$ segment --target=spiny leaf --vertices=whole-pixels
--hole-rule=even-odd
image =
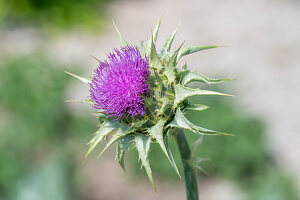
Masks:
[[[197,134],[206,135],[204,134],[211,135],[231,135],[229,134],[220,132],[212,130],[207,129],[196,125],[189,121],[184,115],[179,108],[176,111],[176,113],[174,119],[166,126],[169,127],[181,128],[189,130]]]
[[[191,82],[195,81],[202,82],[208,84],[216,84],[225,82],[234,80],[232,79],[215,79],[209,78],[197,72],[185,69],[181,69],[183,70],[179,70],[178,73],[180,81],[181,84],[186,85]]]
[[[157,115],[159,116],[163,114],[167,108],[169,102],[167,97],[163,97],[161,100],[162,104],[157,111]]]
[[[169,37],[164,45],[163,50],[162,48],[161,55],[163,56],[167,54],[170,50],[176,34],[177,33],[177,29],[178,29],[177,27]]]
[[[147,120],[146,118],[145,120],[141,120],[131,125],[125,124],[121,124],[117,130],[114,133],[111,138],[106,145],[102,151],[99,155],[98,157],[103,154],[105,150],[111,146],[113,144],[125,136],[130,134],[131,133],[132,133],[142,126]]]
[[[97,132],[96,132],[94,137],[89,143],[90,146],[85,156],[85,160],[88,156],[93,150],[96,146],[96,145],[102,141],[104,137],[108,135],[113,131],[119,127],[119,123],[116,122],[112,120],[108,119],[103,123]]]
[[[158,33],[160,26],[161,22],[161,18],[155,27],[152,34],[153,39],[154,43],[155,44],[156,44]]]
[[[196,151],[196,149],[200,146],[198,145],[202,144],[204,136],[200,136],[196,141],[196,143],[195,141],[191,149],[192,157]]]
[[[157,53],[155,45],[152,39],[150,50],[150,65],[157,69],[157,70],[161,70],[162,69],[162,65],[159,55]]]
[[[204,161],[209,160],[205,158],[196,157],[192,157],[194,158],[191,158],[190,164],[193,168],[198,170],[202,172],[207,175],[208,175],[208,172],[201,167],[200,164]]]
[[[157,144],[158,143],[165,154],[170,162],[172,166],[178,175],[180,176],[179,172],[175,163],[170,157],[167,149],[166,148],[164,141],[163,134],[164,126],[167,120],[163,118],[161,118],[155,125],[151,127],[147,130],[152,138],[156,140]]]
[[[175,69],[177,64],[177,57],[180,50],[183,44],[184,43],[182,43],[179,48],[175,51],[169,60],[165,67],[164,73],[166,76],[168,80],[168,84],[171,84],[175,82],[176,77],[176,73]]]
[[[168,84],[170,85],[175,82],[176,78],[175,69],[171,67],[166,67],[164,73],[166,76],[168,80]]]
[[[210,107],[202,104],[193,104],[189,103],[185,108],[187,110],[201,111],[209,108]]]
[[[201,171],[207,175],[209,174],[200,166],[201,161],[202,162],[207,160],[209,159],[197,157],[195,154],[196,150],[198,147],[203,141],[204,136],[203,135],[197,139],[197,140],[193,145],[191,149],[191,154],[192,152],[190,163],[192,167],[199,170],[200,171]]]
[[[116,25],[114,21],[113,20],[113,24],[119,37],[122,47],[123,46],[129,45],[128,44],[124,39]]]
[[[144,51],[145,55],[146,55],[150,54],[148,53],[151,52],[153,45],[155,46],[156,42],[159,29],[161,22],[161,18],[155,27],[152,33],[151,34],[151,35],[144,46]]]
[[[169,159],[168,155],[163,142],[163,134],[164,124],[165,124],[167,120],[163,118],[161,118],[155,125],[151,127],[147,130],[151,137],[156,140],[156,141],[161,147],[164,152],[168,158]]]
[[[64,72],[76,78],[84,83],[89,84],[90,82],[91,81],[87,79],[74,74],[67,71]]]
[[[181,179],[181,176],[175,162],[171,151],[169,147],[168,138],[170,136],[166,135],[162,136],[165,138],[163,138],[165,146],[165,147],[167,151],[168,156],[171,164],[173,168]]]
[[[176,85],[174,86],[175,92],[175,98],[173,108],[174,109],[183,101],[188,98],[192,96],[203,95],[215,95],[232,96],[230,95],[213,91],[206,90],[196,89],[189,88],[181,85]]]
[[[131,133],[129,130],[130,129],[129,125],[125,124],[121,124],[119,128],[115,131],[111,138],[105,146],[101,153],[98,156],[98,157],[102,155],[105,151],[108,148],[117,141],[127,135]]]
[[[154,71],[155,79],[156,86],[159,91],[162,91],[163,89],[163,84],[164,86],[162,78],[156,71]]]
[[[200,51],[208,49],[220,47],[218,46],[193,46],[191,47],[183,48],[180,52],[178,57],[177,60],[178,62],[180,59],[180,58],[186,55],[187,55]]]
[[[182,47],[184,43],[184,41],[174,52],[171,57],[170,61],[168,61],[172,64],[170,65],[173,66],[175,68],[177,64],[178,60],[178,58],[180,55],[179,56],[181,49],[182,51]]]
[[[127,150],[134,139],[134,136],[130,135],[126,135],[126,136],[118,140],[117,151],[117,158],[120,165],[124,171],[125,172],[126,172],[124,163],[124,159],[125,151]]]
[[[135,130],[143,126],[149,119],[146,115],[146,117],[142,118],[144,119],[138,120],[132,123],[130,129],[131,127],[131,131],[134,130]]]
[[[148,178],[155,190],[156,190],[152,175],[152,173],[148,157],[150,148],[151,140],[150,136],[145,135],[145,134],[144,134],[139,133],[135,134],[135,141],[137,150],[139,154],[139,158],[141,159],[142,164],[146,171]]]

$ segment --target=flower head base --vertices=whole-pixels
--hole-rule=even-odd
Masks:
[[[150,89],[147,80],[150,73],[149,69],[149,58],[143,58],[136,46],[126,46],[119,49],[114,49],[114,51],[108,54],[107,60],[100,62],[98,67],[96,68],[94,76],[90,84],[90,96],[91,100],[94,104],[93,107],[102,111],[109,116],[116,116],[120,118],[127,115],[133,117],[137,115],[145,115],[145,110],[143,96],[149,95]]]

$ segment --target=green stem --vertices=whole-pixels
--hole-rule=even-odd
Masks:
[[[198,200],[198,195],[197,178],[194,169],[191,167],[189,162],[191,158],[191,151],[188,142],[184,133],[182,129],[178,129],[178,131],[175,135],[176,140],[179,150],[181,156],[184,173],[185,181],[186,192],[187,200]]]

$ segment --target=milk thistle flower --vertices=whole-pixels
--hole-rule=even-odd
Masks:
[[[95,71],[95,74],[90,84],[90,96],[91,100],[94,104],[94,108],[102,110],[106,114],[111,117],[116,116],[120,118],[124,116],[131,116],[132,118],[137,115],[145,115],[145,109],[143,96],[149,96],[150,92],[149,84],[147,80],[150,74],[149,67],[149,58],[143,58],[136,46],[125,46],[120,49],[116,49],[111,53],[108,54],[107,60],[100,62]]]
[[[186,47],[180,46],[174,50],[170,50],[177,31],[176,29],[169,37],[160,51],[156,50],[156,43],[158,32],[161,22],[159,21],[149,39],[144,42],[139,42],[136,46],[128,44],[123,38],[117,28],[116,29],[121,41],[122,47],[114,50],[106,56],[108,57],[101,61],[97,59],[99,63],[98,67],[94,71],[94,75],[91,81],[68,72],[71,75],[90,85],[90,95],[88,100],[82,100],[82,102],[89,103],[97,110],[97,114],[100,124],[100,128],[89,143],[89,147],[85,158],[108,136],[112,136],[104,146],[100,155],[113,144],[117,142],[117,159],[122,168],[125,170],[124,161],[125,152],[132,146],[136,148],[139,154],[139,157],[151,183],[155,187],[150,166],[149,153],[152,143],[158,143],[173,168],[180,177],[180,175],[168,144],[168,138],[174,136],[177,142],[178,147],[182,160],[187,196],[187,200],[197,200],[198,196],[196,175],[194,170],[199,167],[199,159],[193,156],[183,130],[188,130],[199,135],[230,135],[222,132],[207,129],[194,124],[187,119],[184,115],[185,111],[189,110],[202,111],[209,107],[201,104],[193,104],[189,101],[189,97],[201,95],[216,95],[229,96],[229,95],[199,88],[195,89],[189,87],[189,83],[194,82],[199,82],[210,85],[232,80],[230,79],[212,79],[196,72],[187,69],[187,65],[182,66],[181,68],[177,67],[179,60],[184,56],[197,52],[208,49],[216,48],[218,46],[198,46]]]

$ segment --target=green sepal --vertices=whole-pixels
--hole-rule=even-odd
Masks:
[[[175,82],[176,79],[175,68],[174,68],[170,66],[166,66],[165,71],[164,69],[164,74],[165,74],[168,80],[168,84],[170,85]]]
[[[151,35],[147,41],[144,47],[144,51],[145,55],[148,55],[151,51],[152,45],[153,47],[152,42],[155,46],[157,39],[157,37],[161,22],[161,18],[159,21],[152,32]]]
[[[178,29],[177,27],[169,37],[164,45],[163,49],[161,51],[161,55],[164,56],[169,52],[170,52],[171,47],[174,40],[175,36],[177,32],[177,28]]]
[[[67,71],[64,72],[74,77],[75,78],[76,78],[86,84],[89,84],[91,81],[87,79],[80,76],[74,74]]]
[[[157,52],[156,49],[155,45],[153,41],[154,40],[152,40],[150,48],[150,57],[149,55],[150,62],[150,66],[154,67],[155,69],[160,70],[162,69],[162,63],[160,57]]]
[[[120,165],[124,171],[125,172],[126,172],[124,162],[124,158],[125,152],[129,147],[132,143],[134,139],[134,136],[132,135],[127,135],[122,138],[118,140],[117,145],[117,158]]]
[[[102,151],[99,155],[98,157],[103,154],[105,150],[106,150],[113,144],[119,140],[127,135],[134,132],[143,125],[146,121],[147,120],[141,120],[137,122],[130,125],[123,123],[121,124],[117,130],[113,133],[111,138],[105,146]]]
[[[121,124],[119,128],[115,131],[114,132],[111,137],[110,139],[105,146],[101,152],[98,156],[98,157],[102,155],[109,147],[120,139],[127,135],[131,133],[131,132],[130,130],[129,132],[130,126],[126,124]]]
[[[211,84],[216,84],[225,82],[234,80],[232,79],[215,79],[209,78],[199,73],[194,71],[188,70],[185,68],[183,69],[178,71],[178,74],[179,80],[182,85],[186,85],[190,83],[191,82],[197,81],[198,82],[202,82],[210,85]]]
[[[168,98],[167,97],[163,97],[162,99],[161,97],[161,103],[162,103],[158,110],[157,111],[157,115],[159,116],[163,114],[164,114],[164,113],[168,106],[169,102]]]
[[[128,44],[125,40],[121,34],[114,21],[113,20],[113,24],[117,33],[119,37],[119,39],[121,43],[122,47],[123,46],[129,45]]]
[[[177,61],[179,61],[181,57],[200,51],[210,49],[220,47],[218,46],[191,46],[193,47],[189,47],[183,48],[179,53],[179,57],[178,55]]]
[[[163,90],[163,86],[164,84],[161,76],[155,71],[152,72],[154,72],[155,80],[155,85],[158,90],[161,91]]]
[[[94,149],[97,145],[98,144],[103,140],[103,138],[107,136],[112,132],[117,129],[120,125],[119,123],[110,119],[105,120],[99,129],[95,134],[95,135],[92,140],[88,143],[90,146],[85,156],[85,160],[88,156]]]
[[[176,78],[176,72],[177,58],[181,48],[183,44],[172,54],[172,55],[168,61],[165,67],[164,73],[166,76],[168,80],[168,84],[170,84],[170,85],[175,82]]]
[[[153,31],[152,36],[154,43],[155,45],[156,43],[158,34],[161,23],[161,18],[156,25]],[[150,37],[149,41],[151,39]]]
[[[173,106],[173,109],[176,109],[180,103],[187,99],[188,98],[192,96],[203,95],[217,95],[228,96],[232,96],[230,95],[213,91],[206,90],[196,89],[189,88],[182,85],[176,85],[174,86],[175,92],[175,98]]]
[[[166,126],[169,127],[180,128],[184,129],[189,130],[197,134],[204,135],[229,135],[231,134],[224,133],[217,131],[207,129],[196,125],[191,122],[187,119],[179,108],[176,111],[174,119]]]
[[[158,143],[165,154],[170,162],[172,166],[176,172],[179,176],[180,178],[180,175],[177,167],[172,157],[172,159],[171,160],[170,154],[170,150],[167,150],[166,146],[165,145],[163,133],[164,129],[164,126],[167,121],[167,119],[161,118],[154,126],[150,127],[147,131],[153,139],[155,139],[157,143]]]
[[[139,157],[142,163],[143,168],[144,167],[149,180],[151,183],[154,189],[156,190],[152,175],[152,171],[150,166],[149,157],[148,158],[150,147],[151,141],[151,137],[145,134],[137,133],[135,135],[135,142]]]
[[[147,116],[142,119],[135,121],[132,123],[130,128],[134,130],[136,130],[144,125],[149,119]]]

